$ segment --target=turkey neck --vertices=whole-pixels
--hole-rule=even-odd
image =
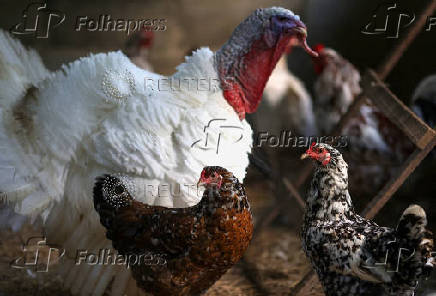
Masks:
[[[318,164],[313,177],[310,188],[306,204],[306,219],[314,220],[342,220],[349,217],[351,213],[354,214],[354,210],[348,190],[348,166],[341,156],[339,156],[334,158],[325,166]]]
[[[228,42],[221,47],[215,54],[215,65],[221,84],[223,91],[223,95],[226,100],[233,108],[241,120],[245,118],[245,114],[255,112],[261,100],[263,91],[266,84],[279,59],[285,51],[292,36],[280,36],[275,46],[269,47],[264,40],[263,33],[262,22],[258,12],[252,15],[239,25],[235,30]]]

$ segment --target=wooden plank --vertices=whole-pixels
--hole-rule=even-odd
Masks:
[[[288,178],[283,177],[282,180],[285,186],[291,194],[296,200],[302,210],[304,211],[306,206],[305,207],[305,202],[301,195],[300,194],[297,189],[292,183],[292,182],[287,179]]]
[[[400,100],[395,96],[377,76],[375,72],[371,70],[368,70],[362,80],[363,92],[365,96],[369,98],[376,107],[390,120],[405,133],[410,140],[420,149],[424,149],[432,140],[436,136],[436,132],[423,121]]]
[[[322,289],[322,287],[315,272],[313,270],[309,272],[308,272],[298,284],[292,289],[291,290],[290,295],[293,296],[303,296],[314,295],[318,292],[319,293],[321,293]]]
[[[421,150],[418,148],[411,154],[407,160],[399,169],[396,174],[394,174],[390,180],[380,191],[368,204],[362,213],[365,218],[370,219],[374,218],[375,216],[391,198],[394,194],[407,178],[427,155],[436,145],[436,136],[427,146],[425,149]]]

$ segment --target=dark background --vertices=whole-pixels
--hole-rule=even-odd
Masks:
[[[123,49],[128,38],[125,32],[76,32],[74,28],[77,16],[88,16],[97,19],[100,14],[111,15],[112,19],[166,18],[167,30],[155,33],[154,45],[150,51],[150,62],[158,73],[171,74],[191,49],[207,45],[213,50],[218,49],[229,37],[236,25],[258,7],[281,6],[300,14],[307,26],[309,35],[308,42],[312,46],[318,43],[334,48],[361,70],[377,67],[399,40],[387,38],[383,35],[365,35],[360,31],[370,20],[377,7],[386,1],[346,0],[304,0],[284,1],[249,0],[239,1],[229,0],[211,1],[192,0],[134,1],[86,1],[48,0],[47,7],[66,13],[65,22],[51,31],[48,39],[37,39],[31,36],[17,36],[22,42],[38,51],[49,69],[56,70],[63,64],[89,54]],[[275,226],[250,248],[255,263],[261,271],[271,265],[276,273],[272,275],[263,275],[266,282],[272,278],[280,285],[288,288],[291,277],[294,281],[309,268],[307,263],[301,263],[302,255],[293,249],[299,247],[298,232],[302,214],[296,205],[288,217],[282,217],[273,222]],[[430,33],[423,30],[405,53],[386,81],[392,91],[407,104],[416,86],[425,76],[436,73],[436,25]],[[394,227],[403,210],[411,203],[417,203],[423,206],[429,215],[430,229],[436,230],[436,174],[433,156],[427,158],[414,174],[410,177],[376,218],[377,222],[386,226]],[[260,208],[267,203],[273,203],[267,182],[251,168],[246,181],[247,192],[254,206]],[[310,58],[300,49],[295,49],[288,59],[291,71],[303,80],[310,92],[315,78]],[[0,28],[7,30],[21,21],[22,12],[31,1],[8,1],[0,0]],[[282,266],[269,257],[277,252],[274,248],[288,240],[292,246],[285,245],[286,252],[293,252],[289,257],[294,267]],[[402,11],[418,16],[429,1],[403,1],[395,2]],[[353,199],[359,210],[378,192],[374,187],[373,194]],[[289,276],[286,281],[277,278],[277,272],[284,269],[282,277]],[[17,249],[19,245],[15,235],[9,234]],[[407,32],[407,28],[400,31],[400,38]],[[0,269],[2,275],[11,271]],[[288,170],[298,171],[291,165]],[[3,290],[0,279],[0,296]],[[0,253],[5,256],[0,243]],[[22,280],[18,276],[17,286]],[[349,189],[353,198],[353,188]]]

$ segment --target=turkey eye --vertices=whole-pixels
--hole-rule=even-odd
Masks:
[[[284,22],[288,20],[288,18],[286,17],[279,17],[279,19],[278,17],[279,21]]]
[[[124,191],[124,187],[121,185],[117,185],[114,190],[115,190],[115,193],[118,194],[118,195],[123,193]]]

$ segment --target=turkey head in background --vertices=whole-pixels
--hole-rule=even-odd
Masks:
[[[145,28],[135,33],[127,40],[124,52],[130,59],[133,63],[144,70],[153,71],[153,67],[151,65],[149,61],[149,52],[153,45],[155,36],[154,32]]]

